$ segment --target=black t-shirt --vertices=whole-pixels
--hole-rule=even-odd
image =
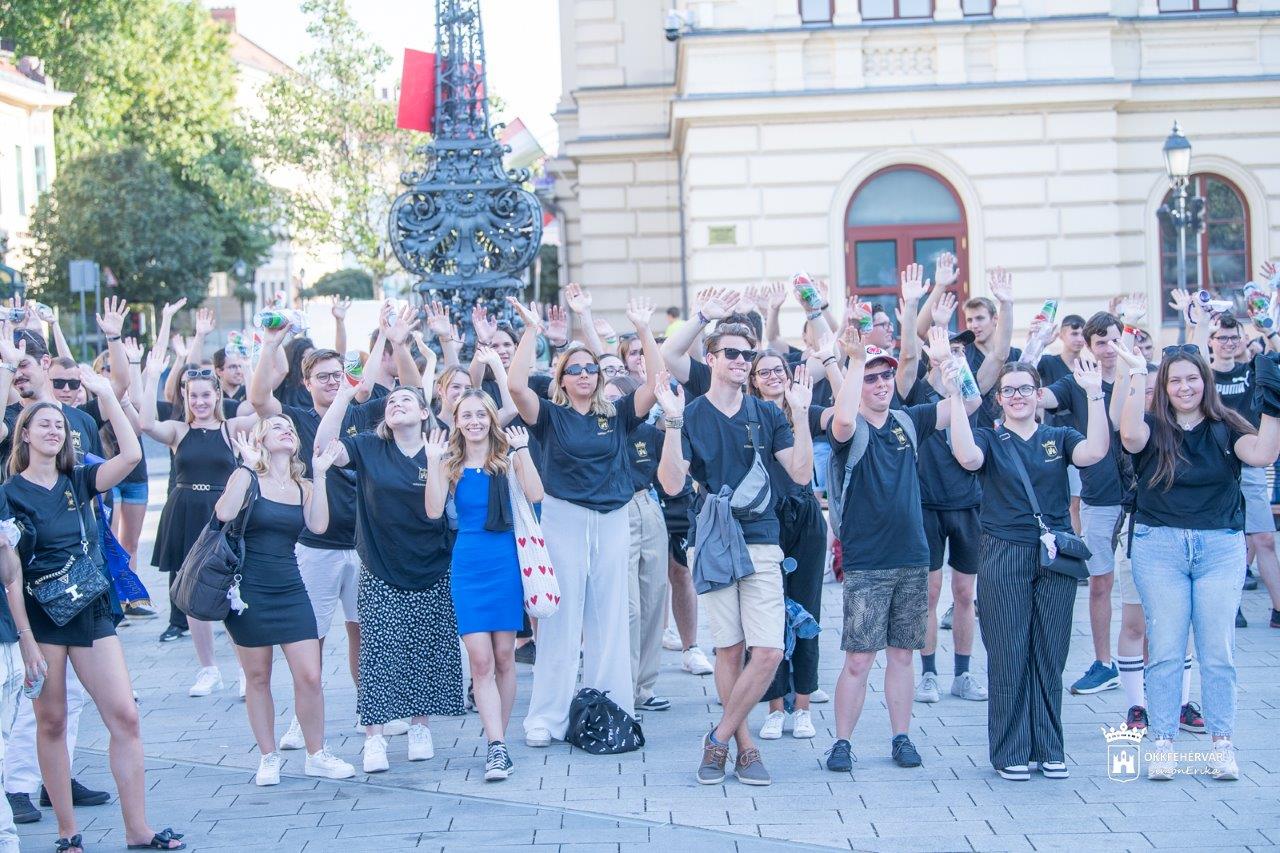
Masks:
[[[14,621],[9,608],[6,595],[0,590],[0,643],[15,643],[19,639]],[[10,506],[4,486],[0,486],[0,520],[5,520],[13,518],[13,512]]]
[[[685,406],[682,439],[684,458],[690,462],[690,475],[710,494],[717,494],[723,486],[736,488],[752,467],[755,451],[751,436],[753,431],[766,463],[780,451],[794,446],[793,432],[782,411],[772,404],[764,404],[755,398],[744,395],[738,411],[731,417],[724,414],[705,397],[699,397]],[[771,506],[759,519],[740,522],[744,538],[748,544],[779,544],[779,524],[775,510]]]
[[[547,494],[595,511],[610,512],[625,506],[634,494],[626,447],[635,428],[646,419],[635,412],[635,394],[629,394],[616,401],[613,416],[581,414],[570,406],[562,406],[541,400],[537,421],[528,428],[539,443],[538,467]]]
[[[928,542],[924,535],[917,453],[906,433],[892,415],[888,415],[884,424],[879,429],[868,423],[858,428],[869,428],[867,451],[853,469],[847,488],[848,497],[841,522],[843,571],[880,570],[929,565]],[[937,433],[937,408],[934,403],[902,408],[915,426],[917,447]],[[844,466],[853,440],[839,442],[833,438],[834,465]]]
[[[60,406],[67,419],[70,429],[69,439],[74,449],[77,463],[83,462],[85,453],[91,453],[104,458],[103,450],[95,421],[84,411],[78,408],[67,406]],[[4,475],[0,479],[7,477],[8,463],[17,422],[24,407],[19,401],[6,406],[4,417],[9,433],[0,444],[0,458],[3,462]]]
[[[1041,425],[1027,441],[1002,427],[999,434],[1007,434],[1009,439],[1001,439],[995,429],[981,428],[974,433],[975,442],[984,454],[984,465],[979,471],[983,492],[980,517],[983,531],[992,537],[1021,544],[1036,545],[1041,532],[1032,512],[1031,505],[1011,455],[1016,452],[1020,456],[1036,495],[1046,525],[1055,530],[1070,531],[1070,492],[1067,467],[1076,447],[1086,438],[1072,427]]]
[[[94,398],[86,402],[80,409],[90,416],[99,429],[99,438],[103,429],[111,433],[113,432],[108,421],[102,416],[98,399]],[[145,454],[142,459],[130,472],[122,482],[133,483],[146,483],[148,478]]]
[[[1261,403],[1256,394],[1253,366],[1250,362],[1237,365],[1229,371],[1212,371],[1217,391],[1224,405],[1234,410],[1251,423],[1255,428],[1260,425],[1261,411]]]
[[[1047,354],[1042,356],[1037,366],[1043,388],[1047,387],[1067,376],[1072,376],[1072,371],[1061,355],[1053,354]],[[1049,425],[1069,425],[1073,424],[1069,408],[1065,401],[1059,401],[1061,405],[1057,411],[1046,413],[1044,422]]]
[[[1190,431],[1176,430],[1181,444],[1179,451],[1181,461],[1176,465],[1174,483],[1166,490],[1163,484],[1153,487],[1151,480],[1158,467],[1154,420],[1150,414],[1145,414],[1144,419],[1152,434],[1145,448],[1134,457],[1137,480],[1135,522],[1152,526],[1212,530],[1244,530],[1244,506],[1239,481],[1242,463],[1235,453],[1235,442],[1243,435],[1222,422],[1218,427],[1206,419]]]
[[[976,375],[979,369],[985,360],[986,356],[978,347],[976,343],[966,344],[964,350],[964,354],[972,372]],[[1010,347],[1009,355],[1005,363],[1012,363],[1021,359],[1022,355],[1022,350],[1017,347]]]
[[[704,396],[710,390],[711,380],[711,370],[707,363],[690,358],[689,378],[682,384],[686,398],[686,403],[698,397]]]
[[[528,387],[538,396],[545,400],[550,399],[550,392],[552,377],[545,373],[531,373],[528,377]],[[497,408],[502,408],[502,399],[499,386],[495,379],[487,378],[481,384],[481,389],[490,396]]]
[[[85,534],[92,554],[98,533],[95,515],[88,505],[98,493],[95,483],[100,463],[74,467],[71,475],[60,475],[52,489],[46,489],[17,473],[6,482],[5,489],[11,508],[24,533],[17,548],[23,565],[23,577],[29,581],[63,569],[70,557],[81,555],[81,520],[85,526]]]
[[[663,433],[650,423],[645,422],[638,425],[631,434],[627,442],[627,456],[631,478],[632,493],[651,488],[656,483],[656,472],[664,438]]]
[[[425,512],[426,456],[421,448],[414,457],[407,457],[392,440],[382,439],[374,433],[364,432],[354,436],[344,435],[340,439],[349,457],[347,468],[357,473],[356,548],[365,567],[380,579],[394,587],[407,590],[422,590],[430,587],[449,570],[452,545],[446,518],[430,519]]]
[[[773,456],[765,460],[768,468],[775,499],[779,501],[786,497],[803,497],[812,490],[812,478],[805,484],[796,483],[784,466]],[[827,407],[811,404],[807,414],[807,420],[812,441],[826,436],[821,424],[821,417]],[[778,408],[774,402],[761,401],[767,406]],[[779,408],[785,419],[788,413]]]
[[[954,458],[949,441],[949,430],[938,430],[927,439],[921,441],[917,450],[920,487],[922,506],[932,510],[957,510],[977,507],[981,505],[982,492],[977,475],[964,469]],[[908,396],[908,405],[936,404],[944,398],[924,379],[917,382]],[[976,428],[981,417],[976,411],[970,418],[971,428]]]
[[[1127,501],[1127,488],[1122,484],[1120,461],[1122,449],[1118,442],[1113,441],[1109,443],[1108,455],[1096,464],[1080,469],[1081,485],[1081,501],[1092,506],[1119,506]],[[1060,404],[1058,408],[1051,411],[1067,410],[1064,424],[1087,437],[1088,411],[1088,395],[1076,381],[1074,375],[1068,375],[1054,382],[1048,389],[1053,392]],[[1108,430],[1115,431],[1110,419],[1109,408],[1113,391],[1113,383],[1103,382],[1102,389],[1104,396],[1103,406],[1107,407]]]

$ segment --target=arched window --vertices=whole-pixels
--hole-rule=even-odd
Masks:
[[[1205,230],[1187,236],[1187,288],[1192,291],[1203,288],[1242,304],[1242,288],[1250,277],[1251,262],[1249,248],[1249,211],[1243,195],[1233,183],[1220,175],[1204,173],[1192,176],[1188,189],[1189,196],[1198,196],[1205,199]],[[1178,233],[1168,222],[1160,224],[1161,279],[1165,305],[1164,318],[1166,323],[1177,323],[1181,320],[1167,304],[1169,292],[1178,286]],[[1164,200],[1173,205],[1172,192]]]
[[[957,255],[960,278],[951,289],[962,303],[967,296],[965,273],[967,266],[967,229],[964,209],[957,194],[942,177],[924,167],[903,165],[886,168],[870,176],[853,195],[849,204],[846,222],[846,253],[848,296],[851,301],[879,302],[892,317],[899,292],[899,271],[909,263],[916,262],[925,266],[925,277],[936,280],[936,259],[943,251]]]

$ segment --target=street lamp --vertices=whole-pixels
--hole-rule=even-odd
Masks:
[[[1163,155],[1167,173],[1174,196],[1174,206],[1163,204],[1157,212],[1160,222],[1167,222],[1177,231],[1178,243],[1178,287],[1184,291],[1187,287],[1187,236],[1189,232],[1197,232],[1203,227],[1203,216],[1204,200],[1197,197],[1188,198],[1187,189],[1190,178],[1191,144],[1183,134],[1179,125],[1176,121],[1171,132],[1163,145]]]

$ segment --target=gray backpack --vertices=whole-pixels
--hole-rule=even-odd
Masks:
[[[864,456],[869,443],[871,427],[859,413],[849,449],[843,465],[837,463],[837,455],[833,453],[828,462],[828,519],[834,536],[840,539],[844,507],[847,502],[849,485],[852,479],[852,471]],[[899,409],[890,409],[889,415],[905,433],[914,453],[917,443],[917,436],[913,421],[907,413]]]

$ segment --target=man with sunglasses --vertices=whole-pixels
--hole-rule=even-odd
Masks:
[[[96,425],[91,416],[73,405],[64,402],[60,397],[72,398],[79,393],[79,377],[79,368],[55,367],[43,337],[30,330],[21,330],[13,333],[12,344],[6,339],[0,339],[0,369],[8,367],[13,369],[13,387],[20,400],[6,407],[0,449],[0,459],[8,460],[11,448],[12,431],[23,408],[41,402],[54,402],[61,406],[71,431],[70,437],[78,462],[82,461],[86,452],[102,457],[103,451]],[[0,474],[0,480],[7,478],[7,464],[4,472]],[[21,342],[25,348],[21,353],[17,346]],[[8,332],[0,332],[0,338],[6,338]],[[55,392],[55,376],[60,387]]]

